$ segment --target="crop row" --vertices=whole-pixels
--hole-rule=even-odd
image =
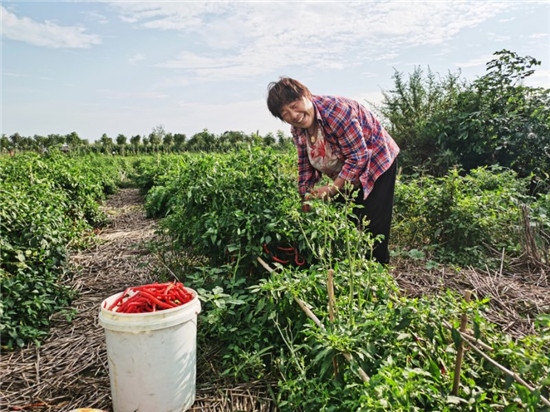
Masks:
[[[47,334],[51,318],[56,313],[71,314],[67,309],[74,292],[63,285],[63,278],[69,275],[67,261],[69,249],[83,246],[85,234],[106,222],[106,218],[99,208],[98,202],[117,189],[123,164],[118,165],[105,157],[93,156],[73,158],[54,152],[47,156],[40,156],[34,153],[19,154],[13,157],[3,156],[0,165],[0,262],[0,286],[2,293],[0,308],[2,346],[9,348],[20,346],[31,340],[37,342]]]

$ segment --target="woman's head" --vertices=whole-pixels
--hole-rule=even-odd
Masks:
[[[296,80],[288,77],[281,77],[279,81],[269,83],[268,88],[267,106],[273,116],[283,120],[282,111],[283,107],[304,97],[310,100],[311,94],[308,88]]]

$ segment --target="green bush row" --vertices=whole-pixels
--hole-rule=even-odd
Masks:
[[[0,163],[0,180],[2,184],[0,190],[0,285],[2,296],[0,307],[0,328],[2,347],[13,348],[31,341],[38,343],[46,334],[53,313],[66,311],[74,293],[60,282],[67,271],[66,263],[69,249],[81,245],[83,233],[106,223],[106,216],[100,211],[98,203],[106,194],[115,192],[123,167],[104,157],[90,156],[74,158],[56,152],[43,156],[29,152],[11,157],[3,156]]]

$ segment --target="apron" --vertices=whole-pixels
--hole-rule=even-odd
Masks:
[[[337,178],[344,164],[344,162],[337,157],[332,151],[329,143],[325,140],[323,131],[321,127],[318,127],[316,135],[310,136],[308,135],[307,151],[310,162],[313,167],[333,180]]]

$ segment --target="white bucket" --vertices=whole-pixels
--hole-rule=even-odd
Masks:
[[[99,322],[105,332],[113,408],[114,412],[178,412],[187,410],[195,402],[197,316],[202,309],[196,291],[186,288],[194,297],[191,301],[178,307],[149,313],[118,313],[106,309],[124,292],[114,295],[102,301]]]

